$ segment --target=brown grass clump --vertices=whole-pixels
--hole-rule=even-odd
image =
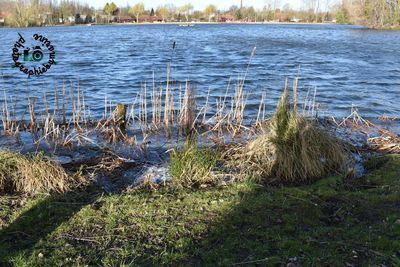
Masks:
[[[0,194],[6,193],[9,194],[30,194],[50,192],[60,193],[64,193],[83,182],[83,178],[79,175],[71,176],[67,174],[63,168],[42,155],[30,156],[24,156],[20,154],[4,151],[0,151]]]
[[[239,164],[241,169],[246,175],[266,183],[275,183],[280,182],[297,184],[310,182],[325,176],[341,167],[345,160],[345,151],[341,142],[324,131],[314,126],[312,122],[294,112],[289,102],[286,89],[279,102],[274,116],[270,124],[268,133],[262,135],[247,145],[244,150],[236,160]]]

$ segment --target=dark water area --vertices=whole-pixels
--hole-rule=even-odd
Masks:
[[[257,112],[261,96],[265,91],[268,112],[272,112],[281,91],[286,78],[300,77],[300,92],[302,97],[311,89],[317,88],[316,100],[320,105],[320,116],[344,117],[349,115],[353,105],[357,107],[360,114],[366,118],[377,118],[384,114],[393,117],[400,117],[400,31],[374,31],[355,26],[323,25],[196,25],[192,27],[179,27],[175,25],[120,25],[116,26],[99,26],[51,27],[20,29],[0,29],[0,102],[4,102],[4,95],[18,100],[17,111],[23,112],[26,108],[26,98],[31,95],[42,99],[45,94],[52,95],[56,86],[60,88],[63,82],[79,84],[85,95],[86,104],[90,107],[92,117],[102,117],[105,97],[115,102],[132,103],[145,82],[152,87],[153,77],[157,87],[166,80],[167,64],[171,62],[171,76],[177,86],[187,80],[196,85],[199,102],[203,101],[210,89],[210,103],[215,103],[217,98],[224,95],[230,79],[232,84],[247,71],[245,89],[248,94],[247,116],[254,116]],[[12,47],[18,39],[18,32],[25,36],[31,36],[35,33],[45,35],[55,47],[57,64],[42,76],[29,78],[13,66]],[[257,51],[251,59],[251,53],[255,46]]]

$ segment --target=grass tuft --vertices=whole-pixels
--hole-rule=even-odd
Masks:
[[[4,151],[0,151],[0,193],[15,194],[29,194],[53,192],[58,193],[63,193],[71,189],[76,185],[83,181],[81,175],[69,176],[62,167],[53,162],[48,158],[40,154],[33,156],[24,156],[20,154]]]
[[[273,183],[279,182],[296,184],[307,183],[314,181],[327,175],[341,167],[345,160],[345,151],[341,142],[324,131],[314,126],[312,122],[294,112],[290,103],[287,90],[285,90],[277,106],[276,111],[272,119],[267,132],[248,144],[236,160],[235,164],[239,164],[246,175],[256,179],[260,182]]]
[[[179,151],[175,150],[171,153],[170,164],[170,170],[175,186],[186,188],[197,188],[203,185],[214,183],[214,180],[211,174],[212,171],[216,165],[218,157],[217,152],[208,148],[200,149],[195,141],[187,141],[183,149]]]

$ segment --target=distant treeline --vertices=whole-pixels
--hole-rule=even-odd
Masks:
[[[133,5],[119,6],[112,2],[107,4],[100,10],[78,1],[70,0],[0,0],[0,23],[9,26],[20,27],[65,24],[131,22],[168,22],[191,21],[226,22],[234,21],[251,22],[277,21],[284,22],[307,22],[312,23],[328,21],[332,22],[361,24],[376,28],[385,28],[398,27],[400,23],[400,0],[303,0],[303,7],[295,10],[290,4],[282,4],[282,0],[265,0],[263,9],[256,9],[250,6],[232,6],[227,10],[221,10],[215,5],[209,5],[203,10],[195,10],[192,4],[188,4],[178,7],[171,4],[150,8],[141,3]]]
[[[369,27],[378,29],[393,28],[400,28],[400,0],[343,0],[340,9],[338,10],[337,17],[338,21],[342,21],[348,23],[358,24],[365,25]]]

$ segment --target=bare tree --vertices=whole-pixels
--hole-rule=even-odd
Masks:
[[[212,5],[208,5],[204,11],[204,15],[207,17],[208,17],[209,22],[211,22],[211,18],[216,15],[217,11],[217,7],[216,6],[211,4]]]
[[[30,9],[30,3],[26,0],[16,0],[14,3],[14,8],[12,12],[11,19],[13,23],[14,24],[18,27],[27,27],[33,24],[33,13]]]
[[[400,0],[343,0],[343,6],[349,13],[351,22],[363,24],[373,28],[385,28],[400,27]]]
[[[185,5],[180,7],[179,10],[179,11],[183,13],[185,17],[187,22],[189,21],[189,15],[190,13],[193,9],[193,5],[191,4],[187,4]]]
[[[145,12],[145,8],[143,3],[137,3],[139,4],[135,4],[129,11],[129,13],[136,17],[136,22],[139,23],[139,21],[140,15],[144,13]]]
[[[170,13],[169,9],[165,6],[161,6],[157,8],[156,13],[162,17],[163,21],[166,21],[167,20]]]
[[[318,20],[318,15],[320,7],[320,0],[303,0],[303,3],[305,7],[307,12],[308,12],[309,16],[308,20],[312,22],[317,22]]]

